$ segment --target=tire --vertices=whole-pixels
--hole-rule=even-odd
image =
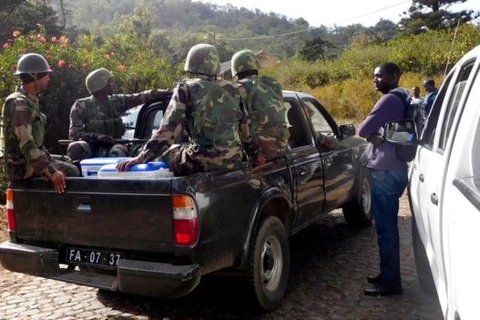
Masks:
[[[416,223],[415,219],[412,217],[412,237],[414,257],[415,265],[418,279],[423,290],[428,294],[432,294],[436,293],[435,283],[433,277],[428,259],[425,248],[421,240]]]
[[[346,203],[344,205],[342,208],[345,219],[349,225],[355,228],[359,229],[364,228],[372,224],[373,216],[372,204],[371,195],[371,185],[370,176],[366,169],[362,169],[362,171],[359,182],[357,185],[358,189],[355,196]]]
[[[288,237],[285,229],[281,221],[276,216],[269,216],[259,226],[256,231],[254,241],[251,248],[251,253],[249,269],[249,275],[247,281],[247,286],[248,294],[255,308],[261,310],[272,310],[279,304],[285,293],[288,285],[288,280],[290,265],[289,261],[290,257]]]

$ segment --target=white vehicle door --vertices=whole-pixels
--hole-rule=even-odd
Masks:
[[[478,73],[479,63],[474,54],[470,59],[466,58],[462,65],[462,69],[472,68],[478,72],[471,72],[458,109],[458,120],[454,121],[452,132],[446,150],[450,156],[448,161],[449,165],[445,176],[442,209],[445,254],[446,263],[448,298],[448,309],[447,319],[479,319],[478,298],[478,289],[480,285],[480,257],[478,253],[480,249],[480,121],[480,77]]]
[[[456,113],[458,104],[462,96],[465,83],[461,71],[453,70],[448,76],[438,93],[421,138],[421,143],[415,159],[411,164],[409,190],[412,202],[412,210],[414,214],[418,230],[426,251],[442,308],[445,308],[447,302],[445,268],[443,253],[443,244],[441,230],[441,217],[440,206],[443,190],[442,185],[447,162],[447,157],[445,150],[448,139]]]

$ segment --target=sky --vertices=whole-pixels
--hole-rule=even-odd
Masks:
[[[272,12],[281,14],[293,19],[302,18],[309,22],[310,26],[314,27],[318,27],[322,25],[327,27],[344,26],[354,24],[361,24],[367,27],[375,25],[381,18],[390,20],[396,23],[401,19],[401,14],[408,9],[412,2],[411,0],[335,0],[331,1],[305,0],[262,0],[193,0],[211,4],[224,5],[229,3],[235,7],[244,7],[251,10],[258,9],[264,13],[268,13]],[[480,0],[467,0],[465,3],[452,5],[447,10],[454,12],[465,9],[476,11],[480,11]]]

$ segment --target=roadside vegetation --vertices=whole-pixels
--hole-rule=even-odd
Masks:
[[[372,79],[374,68],[383,62],[392,61],[400,65],[404,73],[400,82],[400,86],[410,88],[414,86],[420,86],[423,91],[422,84],[427,77],[432,77],[440,85],[447,71],[467,52],[480,43],[480,27],[465,23],[456,30],[434,30],[415,35],[402,36],[383,43],[378,44],[363,38],[356,38],[352,43],[338,58],[326,61],[319,60],[312,62],[296,59],[283,60],[276,67],[265,71],[278,78],[286,89],[307,91],[320,98],[336,117],[361,121],[369,111],[375,102],[381,95],[374,90]]]
[[[0,48],[0,103],[19,83],[14,73],[18,57],[25,52],[37,52],[46,56],[54,71],[48,92],[41,98],[49,121],[45,145],[54,153],[65,151],[56,143],[59,138],[67,137],[69,110],[75,99],[88,95],[84,83],[85,76],[94,68],[105,67],[113,71],[120,92],[128,93],[153,88],[172,88],[181,77],[186,53],[193,43],[206,42],[217,45],[223,61],[228,61],[233,53],[243,48],[264,49],[271,52],[280,59],[276,66],[261,71],[279,79],[285,89],[307,91],[320,98],[335,117],[358,123],[363,119],[380,95],[373,89],[372,76],[374,67],[386,61],[397,62],[405,72],[400,85],[405,87],[420,86],[426,77],[432,77],[440,84],[446,72],[461,56],[480,42],[480,27],[467,22],[475,17],[474,12],[451,13],[441,8],[444,4],[458,1],[412,0],[412,10],[398,25],[383,19],[374,27],[355,25],[330,29],[323,27],[310,27],[304,19],[290,20],[283,16],[250,11],[244,8],[222,7],[185,0],[170,1],[150,0],[100,0],[95,2],[84,0],[13,0],[0,3],[0,36],[4,46]],[[270,40],[256,40],[267,34],[291,33],[306,30],[287,37],[275,37]],[[241,41],[226,41],[230,37],[246,37]],[[223,33],[206,32],[223,27]],[[430,3],[442,4],[429,10]]]

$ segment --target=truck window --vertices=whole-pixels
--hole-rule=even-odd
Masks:
[[[438,151],[442,153],[445,149],[452,127],[453,122],[457,113],[460,101],[468,94],[464,90],[468,79],[471,73],[475,61],[468,61],[461,69],[459,75],[457,79],[448,104],[442,127],[439,144]]]
[[[138,115],[138,113],[143,105],[139,105],[139,106],[132,108],[121,114],[122,121],[124,125],[126,130],[123,136],[121,137],[124,139],[133,139]]]
[[[143,138],[147,139],[151,138],[159,128],[160,126],[161,121],[163,117],[163,111],[159,109],[155,109],[148,113],[147,117],[145,133],[145,137]]]
[[[290,135],[289,140],[289,145],[292,149],[305,146],[312,144],[306,131],[305,124],[303,120],[304,116],[300,112],[300,106],[293,100],[285,99],[286,113],[286,120]]]
[[[305,99],[303,100],[305,112],[307,113],[307,117],[310,121],[310,125],[312,129],[315,134],[315,141],[318,141],[321,135],[331,136],[335,135],[333,130],[331,126],[319,109],[321,107],[316,105],[319,103],[315,100]]]
[[[441,108],[449,85],[452,78],[452,74],[450,74],[444,81],[437,95],[429,115],[427,119],[423,133],[421,139],[421,145],[427,149],[432,150],[433,146],[434,139],[439,118],[441,112]]]

